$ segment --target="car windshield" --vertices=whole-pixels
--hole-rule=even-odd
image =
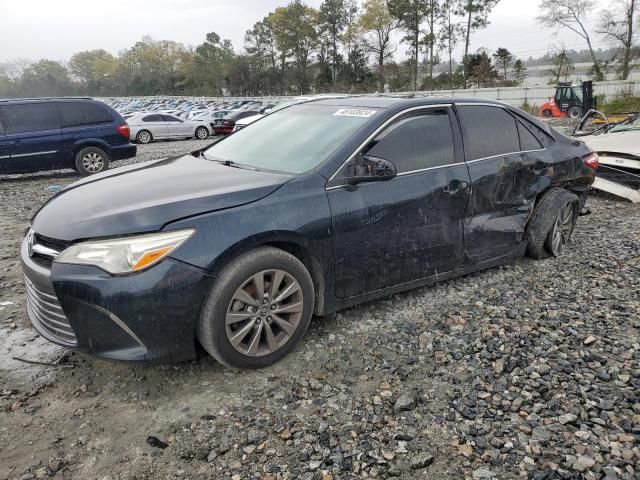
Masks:
[[[636,131],[640,130],[640,114],[634,118],[636,119],[631,119],[625,122],[623,122],[611,128],[610,132]]]
[[[348,108],[337,106],[303,104],[292,106],[266,116],[252,127],[241,130],[204,151],[204,157],[211,160],[227,161],[260,169],[280,171],[290,173],[303,173],[319,165],[372,117],[378,111],[374,109]]]

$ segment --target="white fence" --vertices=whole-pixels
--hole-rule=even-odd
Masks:
[[[555,95],[555,86],[546,87],[516,87],[476,88],[453,90],[416,91],[415,95],[424,96],[475,98],[498,100],[519,107],[526,103],[533,106],[539,106]],[[609,99],[622,95],[633,95],[640,96],[640,82],[632,81],[609,81],[605,82],[594,83],[594,95],[603,96]],[[184,96],[178,97],[160,96],[156,98],[180,98],[192,101],[231,101],[251,99],[267,102],[286,99],[291,97],[282,96],[260,97],[232,97],[228,96],[210,97],[196,97]],[[414,92],[394,92],[393,95],[408,95]],[[135,97],[139,98],[154,98],[156,97]]]

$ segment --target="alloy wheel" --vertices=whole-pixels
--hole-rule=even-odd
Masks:
[[[82,165],[85,170],[90,173],[96,173],[101,171],[104,167],[104,160],[102,155],[98,153],[94,152],[90,152],[85,154],[82,158]]]
[[[144,131],[138,134],[138,141],[143,144],[146,144],[150,142],[151,138],[150,134],[148,132]]]
[[[208,131],[204,128],[199,128],[196,133],[197,138],[203,140],[201,139],[206,139],[208,136]]]
[[[574,218],[574,208],[571,203],[567,203],[561,211],[554,224],[551,234],[551,246],[552,252],[556,257],[562,253],[564,245],[568,242],[573,230]]]
[[[302,318],[303,310],[303,293],[299,282],[290,274],[282,270],[267,270],[258,273],[249,278],[236,290],[228,307],[225,320],[227,338],[236,351],[248,356],[255,357],[269,355],[284,346],[296,331]]]

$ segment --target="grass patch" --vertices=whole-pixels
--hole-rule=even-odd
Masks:
[[[600,104],[600,108],[604,113],[609,114],[639,112],[640,110],[640,97],[636,96],[621,96],[609,101],[605,101]]]

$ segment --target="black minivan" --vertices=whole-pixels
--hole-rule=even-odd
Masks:
[[[136,153],[136,146],[131,144],[129,138],[129,127],[119,114],[104,103],[88,98],[42,98],[32,99],[0,100],[0,174],[26,173],[56,169],[73,168],[85,177],[108,169],[111,161],[134,157]]]
[[[223,364],[244,368],[264,367],[282,358],[303,336],[314,313],[320,316],[386,295],[485,269],[526,255],[538,259],[561,254],[572,233],[598,165],[598,157],[583,144],[562,135],[520,110],[500,103],[470,99],[357,97],[311,101],[274,112],[207,148],[182,156],[124,167],[81,180],[59,192],[37,212],[20,251],[26,282],[28,315],[37,331],[55,343],[107,358],[125,360],[179,360],[194,357],[197,342]]]

